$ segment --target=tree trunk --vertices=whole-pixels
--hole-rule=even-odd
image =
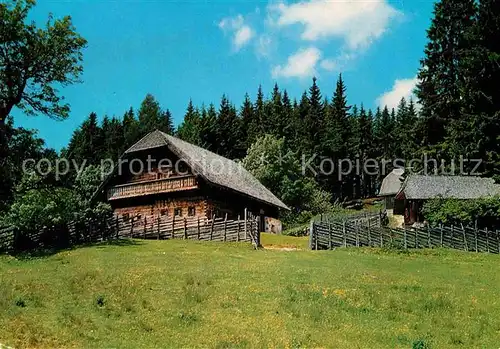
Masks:
[[[0,121],[0,210],[2,210],[8,198],[10,193],[10,189],[8,183],[8,168],[7,164],[8,148],[8,141],[6,129],[5,120],[4,119]]]

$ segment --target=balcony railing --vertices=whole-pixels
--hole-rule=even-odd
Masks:
[[[118,185],[108,189],[107,194],[108,200],[113,200],[133,197],[180,191],[199,188],[195,176],[189,176],[189,177],[162,179],[144,182]]]

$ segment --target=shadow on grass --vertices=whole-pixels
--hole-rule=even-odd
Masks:
[[[34,259],[43,258],[51,256],[60,252],[91,247],[121,246],[138,246],[144,244],[140,240],[128,239],[117,239],[113,240],[108,240],[100,242],[96,242],[84,243],[71,246],[59,247],[41,248],[29,251],[24,251],[14,252],[10,254],[17,259],[22,260],[27,260]]]

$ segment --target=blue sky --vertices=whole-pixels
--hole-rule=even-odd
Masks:
[[[190,97],[197,104],[214,102],[217,106],[224,92],[239,106],[246,91],[254,98],[258,85],[262,84],[265,93],[269,94],[275,82],[288,90],[292,97],[299,98],[302,92],[310,86],[312,76],[316,76],[323,92],[331,97],[338,74],[342,72],[347,86],[349,103],[375,107],[379,104],[395,104],[403,96],[409,96],[415,83],[415,78],[426,40],[425,33],[431,19],[433,3],[429,1],[345,0],[306,0],[293,2],[261,1],[60,1],[40,0],[32,12],[32,18],[42,24],[50,11],[57,17],[71,15],[78,32],[89,41],[84,53],[84,68],[83,83],[65,88],[62,92],[71,106],[70,118],[64,121],[49,120],[46,116],[26,117],[16,110],[13,115],[17,126],[38,129],[48,146],[58,149],[66,145],[74,129],[94,110],[101,119],[104,115],[121,116],[131,106],[137,109],[146,94],[151,93],[158,99],[162,107],[172,110],[176,124],[181,120]]]

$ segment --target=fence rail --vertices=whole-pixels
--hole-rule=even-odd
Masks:
[[[498,231],[460,226],[445,226],[401,229],[403,228],[388,228],[367,220],[361,221],[345,221],[311,222],[310,248],[315,250],[330,249],[337,247],[397,247],[406,249],[442,247],[474,252],[500,253],[500,237]]]
[[[256,247],[260,246],[259,218],[245,213],[244,217],[233,220],[222,218],[203,219],[195,217],[170,217],[162,216],[134,217],[127,219],[117,216],[102,220],[97,220],[82,222],[73,222],[67,225],[42,229],[36,232],[22,233],[12,227],[0,229],[0,252],[8,252],[18,250],[26,250],[51,247],[62,247],[101,241],[127,238],[150,239],[193,239],[202,241],[245,242],[250,242]]]

